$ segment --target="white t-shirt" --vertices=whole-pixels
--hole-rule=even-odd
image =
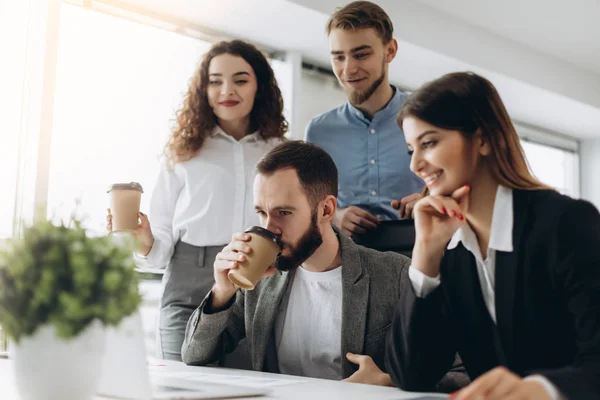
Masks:
[[[288,300],[287,309],[283,312],[278,313],[275,324],[284,328],[275,330],[279,368],[281,373],[286,374],[337,380],[342,379],[341,330],[342,320],[342,271],[341,267],[325,272],[310,272],[299,266],[295,274]]]

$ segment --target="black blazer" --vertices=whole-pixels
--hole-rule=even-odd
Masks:
[[[424,298],[417,298],[409,280],[404,281],[399,302],[387,341],[386,367],[395,384],[404,390],[427,391],[448,371],[458,350],[471,380],[501,364],[521,376],[541,374],[551,381],[567,399],[585,399],[600,398],[600,215],[595,207],[588,202],[572,199],[549,190],[535,191],[513,190],[513,252],[496,252],[495,295],[497,324],[493,323],[485,304],[479,283],[474,256],[460,244],[454,249],[446,251],[441,264],[441,285]]]

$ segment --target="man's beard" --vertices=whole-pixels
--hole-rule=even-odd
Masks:
[[[291,255],[285,256],[279,256],[275,263],[276,268],[281,271],[288,271],[296,268],[309,258],[321,245],[323,241],[322,235],[318,229],[317,222],[316,212],[314,212],[311,218],[311,224],[307,230],[299,240],[297,245],[293,246],[289,246]]]
[[[362,104],[368,100],[381,85],[385,78],[385,61],[382,65],[382,72],[380,77],[374,82],[364,91],[355,91],[349,92],[349,97],[350,103],[354,105],[358,105]]]

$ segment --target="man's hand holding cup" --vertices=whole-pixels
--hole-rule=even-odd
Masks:
[[[273,264],[281,252],[283,246],[280,239],[272,233],[261,227],[251,227],[246,232],[234,234],[232,240],[216,257],[214,264],[214,272],[215,284],[212,290],[212,300],[211,309],[216,310],[224,308],[234,295],[239,287],[249,290],[253,289],[260,279],[274,274],[276,270]]]

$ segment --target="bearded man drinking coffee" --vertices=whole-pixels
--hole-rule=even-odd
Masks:
[[[262,227],[278,235],[283,243],[283,252],[252,291],[239,289],[226,277],[229,271],[238,267],[254,249],[250,235],[245,233],[235,234],[231,242],[217,256],[214,265],[215,285],[189,320],[182,350],[183,361],[188,364],[203,365],[217,362],[227,353],[233,351],[241,339],[246,338],[251,365],[254,370],[381,385],[391,385],[390,376],[385,372],[384,357],[386,336],[400,293],[401,280],[406,280],[410,259],[397,253],[380,252],[357,245],[349,238],[341,234],[331,223],[337,207],[338,171],[331,157],[319,147],[299,141],[290,141],[278,146],[265,155],[257,164],[257,173],[254,183],[254,202]]]

